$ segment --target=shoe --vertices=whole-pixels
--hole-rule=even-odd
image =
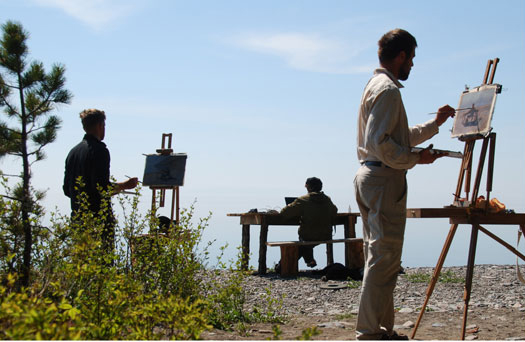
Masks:
[[[280,274],[281,272],[281,265],[280,260],[275,266],[274,268],[276,273]]]
[[[312,268],[316,266],[317,266],[317,264],[315,260],[313,260],[307,263],[308,268],[309,267]]]
[[[384,334],[381,336],[380,340],[409,340],[408,336],[404,335],[400,335],[396,332],[394,331],[392,335]]]

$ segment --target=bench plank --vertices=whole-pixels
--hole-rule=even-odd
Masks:
[[[352,261],[355,266],[360,267],[359,265],[363,262],[362,251],[363,238],[346,238],[344,239],[338,239],[319,241],[290,241],[270,242],[266,242],[266,246],[280,247],[281,255],[280,263],[281,265],[281,270],[280,272],[281,276],[296,276],[298,273],[298,250],[300,245],[312,245],[327,244],[327,247],[332,245],[334,243],[348,243],[360,248],[353,248],[360,252],[353,256],[357,259]],[[333,263],[333,260],[328,260],[328,264]]]

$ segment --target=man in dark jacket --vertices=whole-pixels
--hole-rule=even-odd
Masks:
[[[298,232],[300,241],[311,241],[330,240],[332,237],[332,227],[333,221],[337,213],[337,208],[332,202],[330,198],[322,192],[322,183],[320,179],[315,177],[307,178],[305,186],[309,194],[300,197],[290,204],[281,210],[280,214],[287,218],[300,217],[300,225]],[[315,267],[317,264],[313,256],[313,251],[314,245],[299,246],[299,258],[303,258],[308,267]]]
[[[118,183],[110,183],[110,155],[106,146],[102,141],[105,136],[105,115],[104,111],[93,109],[88,109],[81,112],[80,116],[85,134],[82,141],[73,148],[68,154],[65,165],[65,172],[63,188],[64,194],[71,200],[72,217],[74,217],[76,212],[80,209],[80,204],[78,198],[79,193],[86,192],[89,209],[95,216],[99,214],[103,200],[101,191],[108,191],[111,186],[112,190],[110,195],[115,194],[123,190],[136,188],[138,182],[137,178],[131,178],[126,181]],[[103,234],[104,243],[108,249],[112,250],[114,235],[114,221],[111,207],[111,203],[108,196],[107,200],[108,209],[105,215],[105,230]],[[77,182],[80,176],[84,186],[79,189]]]

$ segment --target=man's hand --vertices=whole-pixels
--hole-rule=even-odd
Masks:
[[[440,107],[437,112],[435,120],[439,127],[440,126],[450,117],[454,117],[455,115],[455,109],[448,105],[447,105]]]
[[[132,189],[136,187],[138,183],[138,179],[137,177],[133,177],[123,182],[115,183],[114,189],[112,195],[116,195],[122,191]]]
[[[120,183],[121,187],[122,190],[126,190],[135,188],[136,187],[138,183],[138,178],[136,177],[132,177],[134,178],[129,178],[127,181]]]
[[[432,144],[426,148],[424,149],[419,152],[420,158],[418,164],[429,164],[433,163],[436,159],[443,157],[447,155],[447,153],[431,153],[431,150],[433,146]]]

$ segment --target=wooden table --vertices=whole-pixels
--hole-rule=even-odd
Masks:
[[[259,212],[257,213],[231,213],[226,215],[233,217],[240,217],[240,223],[242,226],[242,257],[241,268],[248,269],[250,249],[250,225],[260,225],[259,244],[258,274],[266,274],[267,270],[266,263],[268,229],[270,225],[291,226],[299,226],[299,218],[286,219],[281,214],[272,214]],[[355,227],[359,213],[338,213],[333,225],[344,225],[344,238],[356,238]],[[349,266],[353,257],[353,252],[345,243],[345,265]],[[327,250],[328,264],[333,263],[333,252],[331,244],[327,244]]]
[[[524,261],[525,256],[499,237],[481,226],[482,224],[499,225],[516,225],[520,227],[521,231],[525,234],[525,213],[488,213],[481,209],[447,207],[445,208],[415,208],[407,209],[407,218],[449,218],[451,227],[427,290],[425,301],[422,307],[411,337],[414,338],[419,324],[439,276],[454,235],[459,224],[466,224],[471,225],[471,236],[465,282],[463,323],[461,335],[461,339],[465,339],[465,334],[469,301],[471,292],[473,274],[478,232],[481,231],[501,244]]]

